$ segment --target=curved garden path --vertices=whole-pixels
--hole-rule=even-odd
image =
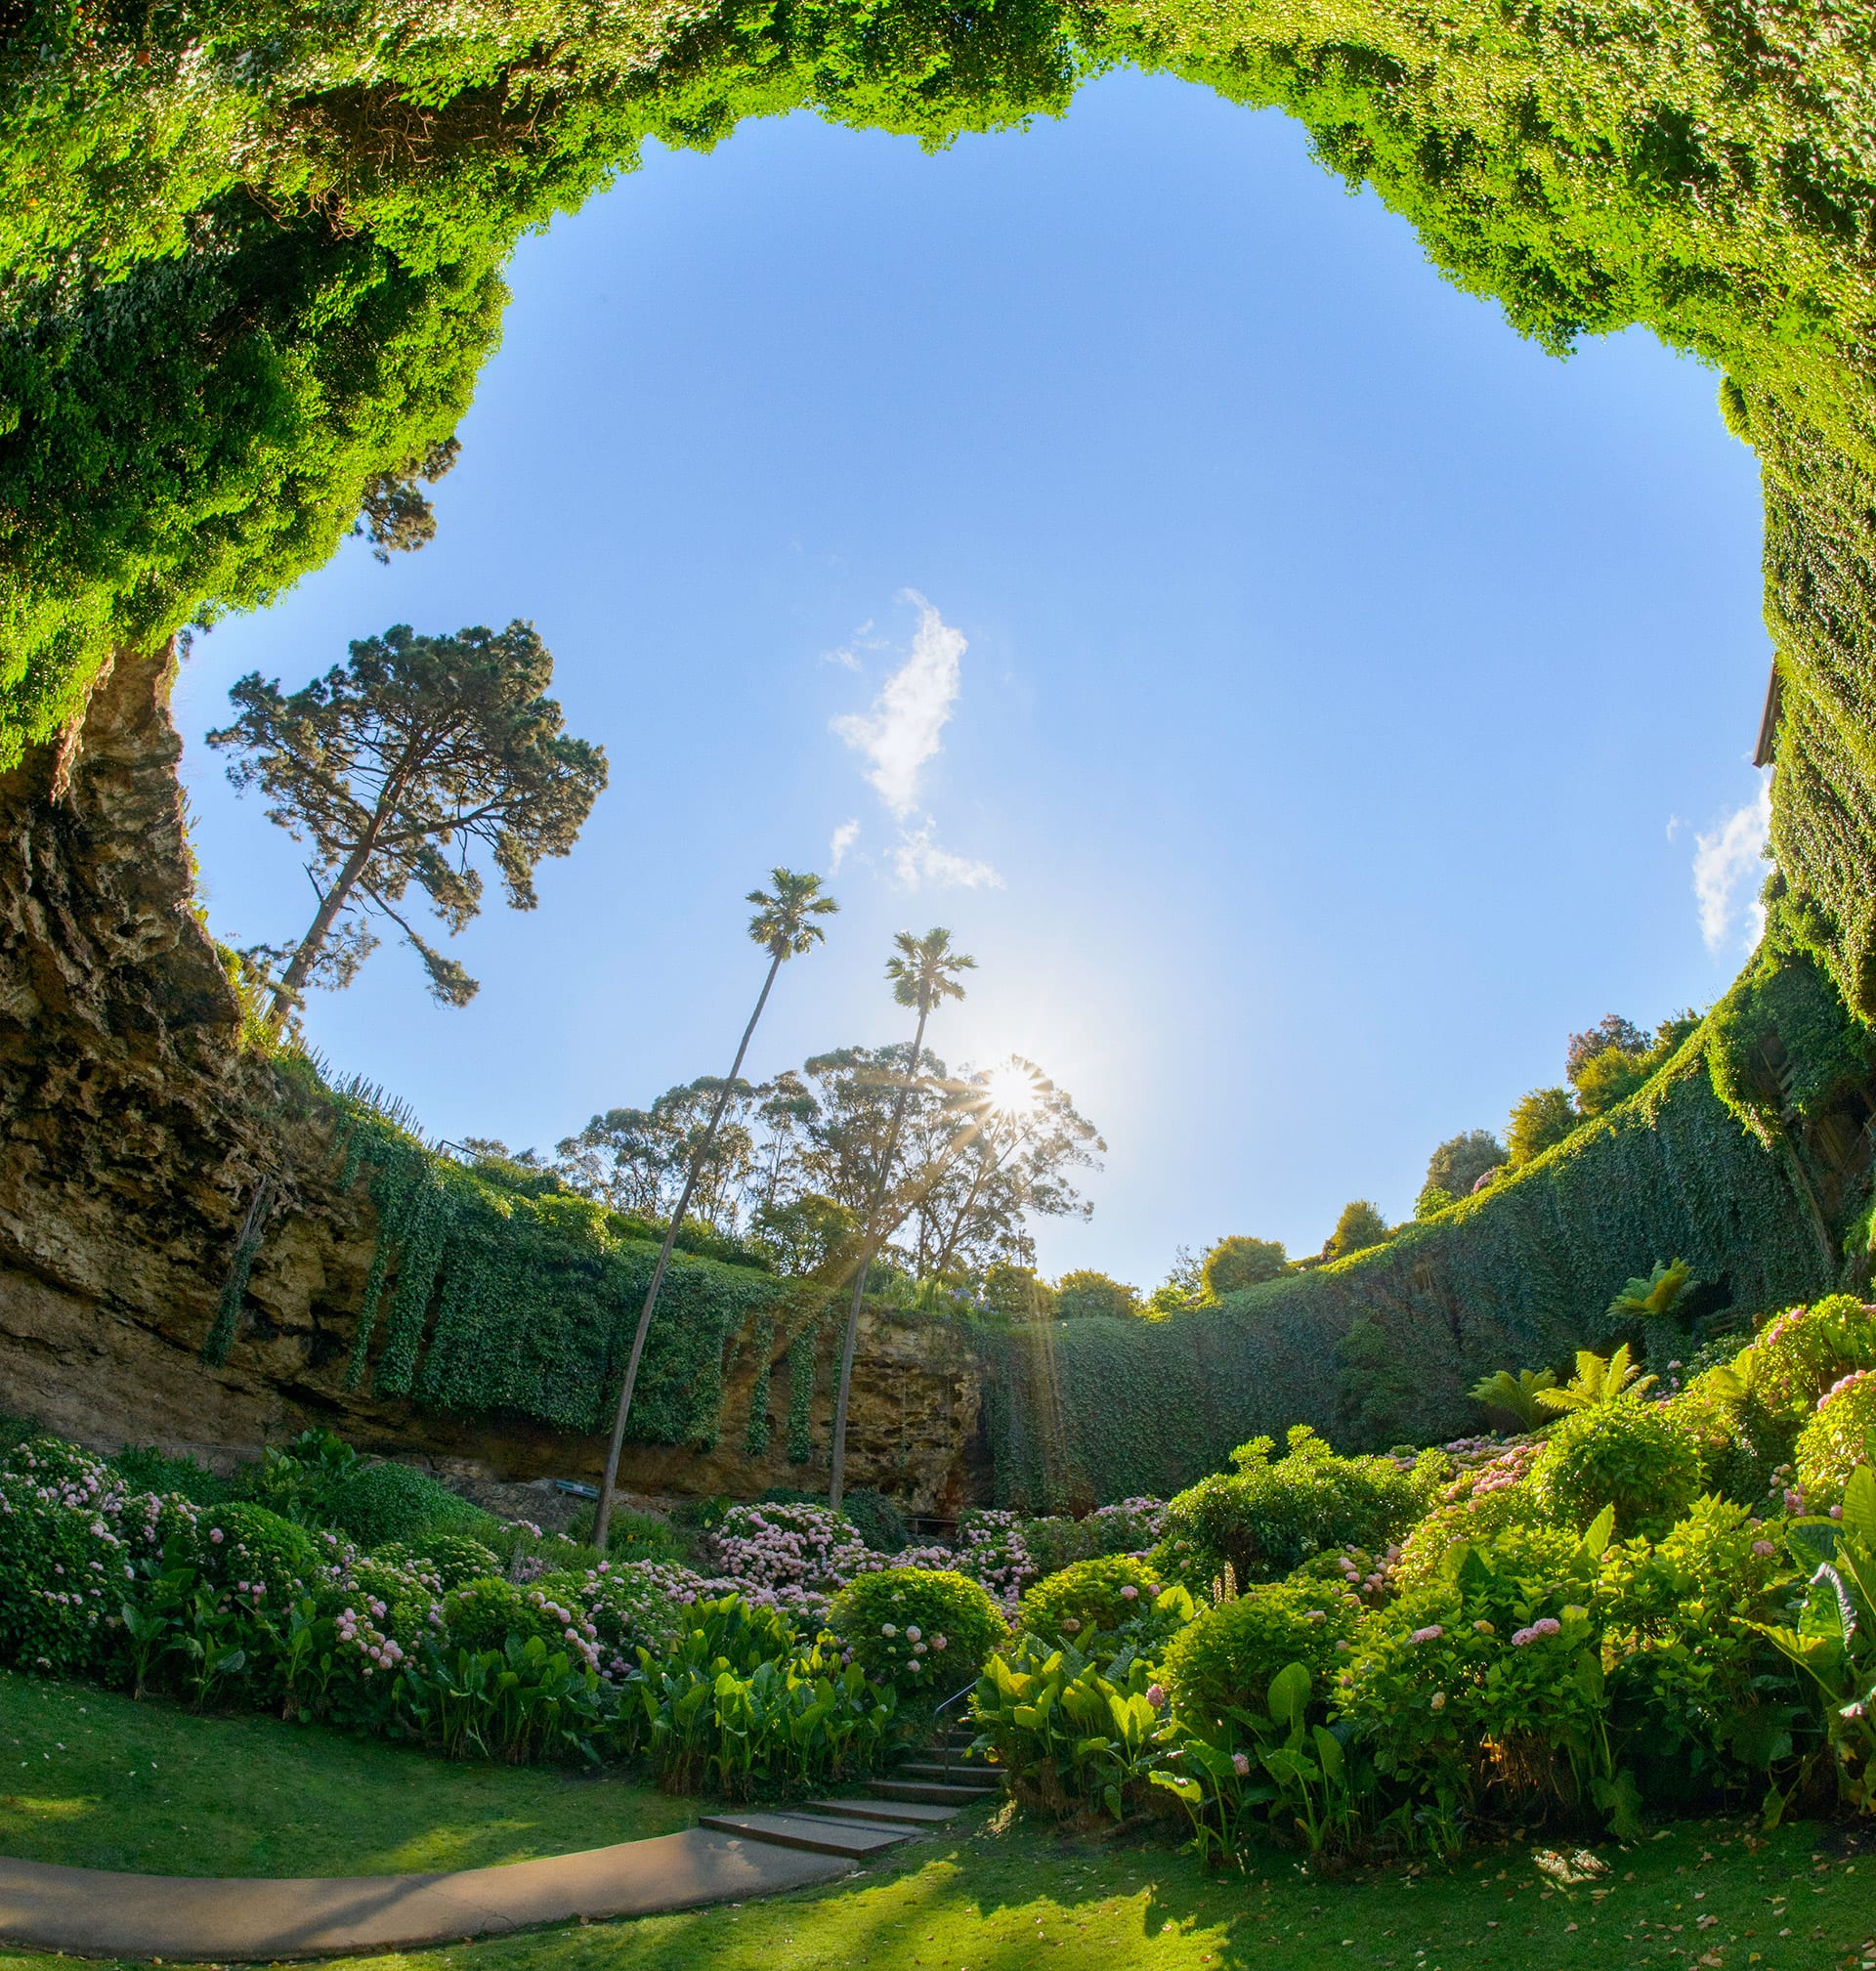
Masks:
[[[572,1854],[448,1873],[282,1879],[190,1877],[121,1873],[0,1858],[0,1943],[86,1956],[221,1963],[372,1953],[458,1941],[577,1919],[657,1914],[721,1901],[743,1901],[837,1879],[863,1860],[951,1821],[960,1807],[999,1791],[995,1781],[962,1778],[946,1763],[902,1768],[895,1778],[870,1781],[865,1798],[823,1800],[802,1808],[714,1814],[688,1830]]]
[[[854,1860],[700,1827],[580,1853],[451,1873],[288,1879],[196,1878],[120,1873],[0,1859],[0,1943],[83,1955],[184,1961],[235,1962],[380,1951],[456,1941],[569,1920],[660,1913],[722,1900],[743,1900],[834,1879],[851,1869]]]

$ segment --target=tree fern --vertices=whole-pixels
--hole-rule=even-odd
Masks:
[[[1641,1396],[1658,1380],[1652,1375],[1642,1376],[1626,1343],[1605,1359],[1587,1350],[1576,1352],[1576,1374],[1565,1387],[1539,1392],[1535,1400],[1547,1410],[1558,1414],[1612,1403],[1626,1393]]]

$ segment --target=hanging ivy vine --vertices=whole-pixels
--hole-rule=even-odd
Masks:
[[[763,1310],[752,1323],[751,1345],[755,1351],[756,1368],[751,1390],[749,1411],[745,1437],[745,1448],[750,1456],[759,1458],[766,1453],[772,1435],[769,1412],[775,1335],[775,1318],[772,1310]]]
[[[788,1457],[792,1464],[807,1464],[812,1458],[812,1401],[824,1320],[818,1315],[793,1340],[788,1351],[789,1394],[788,1429]]]

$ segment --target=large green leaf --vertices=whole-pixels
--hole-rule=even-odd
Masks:
[[[1312,1692],[1312,1678],[1307,1668],[1300,1662],[1292,1662],[1279,1671],[1270,1683],[1267,1699],[1271,1718],[1293,1730],[1300,1724]]]

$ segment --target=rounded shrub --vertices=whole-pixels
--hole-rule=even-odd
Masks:
[[[377,1550],[376,1558],[434,1577],[446,1592],[475,1579],[499,1576],[502,1572],[501,1561],[492,1549],[476,1539],[463,1534],[434,1533],[414,1543],[393,1543]]]
[[[473,1580],[446,1595],[442,1607],[444,1646],[482,1652],[502,1650],[511,1636],[525,1642],[537,1636],[552,1650],[564,1650],[577,1658],[592,1663],[597,1655],[594,1625],[581,1607],[582,1580],[576,1575],[549,1575],[528,1588],[490,1577]]]
[[[926,1694],[940,1699],[971,1682],[992,1652],[1005,1645],[1009,1633],[999,1609],[981,1584],[958,1572],[893,1567],[858,1576],[833,1599],[828,1623],[868,1676],[908,1695]]]
[[[1016,1617],[1017,1630],[1048,1644],[1065,1641],[1086,1651],[1094,1633],[1116,1631],[1149,1610],[1161,1589],[1160,1577],[1150,1565],[1126,1554],[1080,1561],[1033,1584],[1023,1593]]]
[[[1856,1466],[1876,1462],[1876,1370],[1865,1369],[1848,1374],[1826,1393],[1813,1417],[1799,1435],[1795,1458],[1798,1481],[1812,1510],[1841,1503],[1845,1486]]]
[[[327,1564],[319,1540],[307,1529],[259,1505],[237,1502],[198,1512],[192,1534],[194,1555],[204,1573],[259,1607],[280,1613],[325,1574]]]
[[[1176,1717],[1216,1730],[1229,1722],[1229,1711],[1240,1708],[1262,1716],[1271,1680],[1293,1661],[1308,1669],[1315,1697],[1323,1697],[1354,1641],[1361,1612],[1352,1596],[1326,1586],[1304,1587],[1278,1582],[1199,1611],[1168,1644],[1163,1674]]]
[[[1372,1550],[1385,1548],[1424,1514],[1436,1487],[1452,1474],[1449,1459],[1430,1451],[1409,1466],[1388,1456],[1342,1457],[1306,1426],[1296,1426],[1288,1433],[1287,1456],[1272,1460],[1273,1440],[1261,1436],[1232,1452],[1236,1472],[1210,1477],[1169,1502],[1166,1533],[1152,1558],[1163,1573],[1202,1592],[1228,1564],[1238,1584],[1279,1579],[1324,1549],[1352,1545]]]
[[[448,1532],[475,1537],[496,1525],[492,1517],[422,1473],[397,1462],[357,1466],[331,1486],[324,1508],[331,1523],[363,1547],[376,1548],[395,1542],[416,1547],[428,1536]]]
[[[234,1493],[229,1481],[188,1457],[171,1457],[152,1446],[128,1446],[112,1454],[107,1461],[128,1490],[181,1496],[197,1505],[214,1507],[230,1500]]]
[[[1530,1483],[1534,1499],[1546,1518],[1581,1530],[1606,1506],[1613,1506],[1618,1534],[1658,1533],[1682,1518],[1701,1490],[1702,1474],[1697,1448],[1666,1407],[1624,1396],[1572,1412],[1556,1427],[1533,1468]]]
[[[596,1630],[603,1672],[620,1678],[634,1666],[636,1650],[642,1647],[662,1655],[688,1625],[689,1608],[704,1596],[704,1580],[688,1568],[662,1561],[632,1561],[590,1571],[585,1577],[584,1607]]]

